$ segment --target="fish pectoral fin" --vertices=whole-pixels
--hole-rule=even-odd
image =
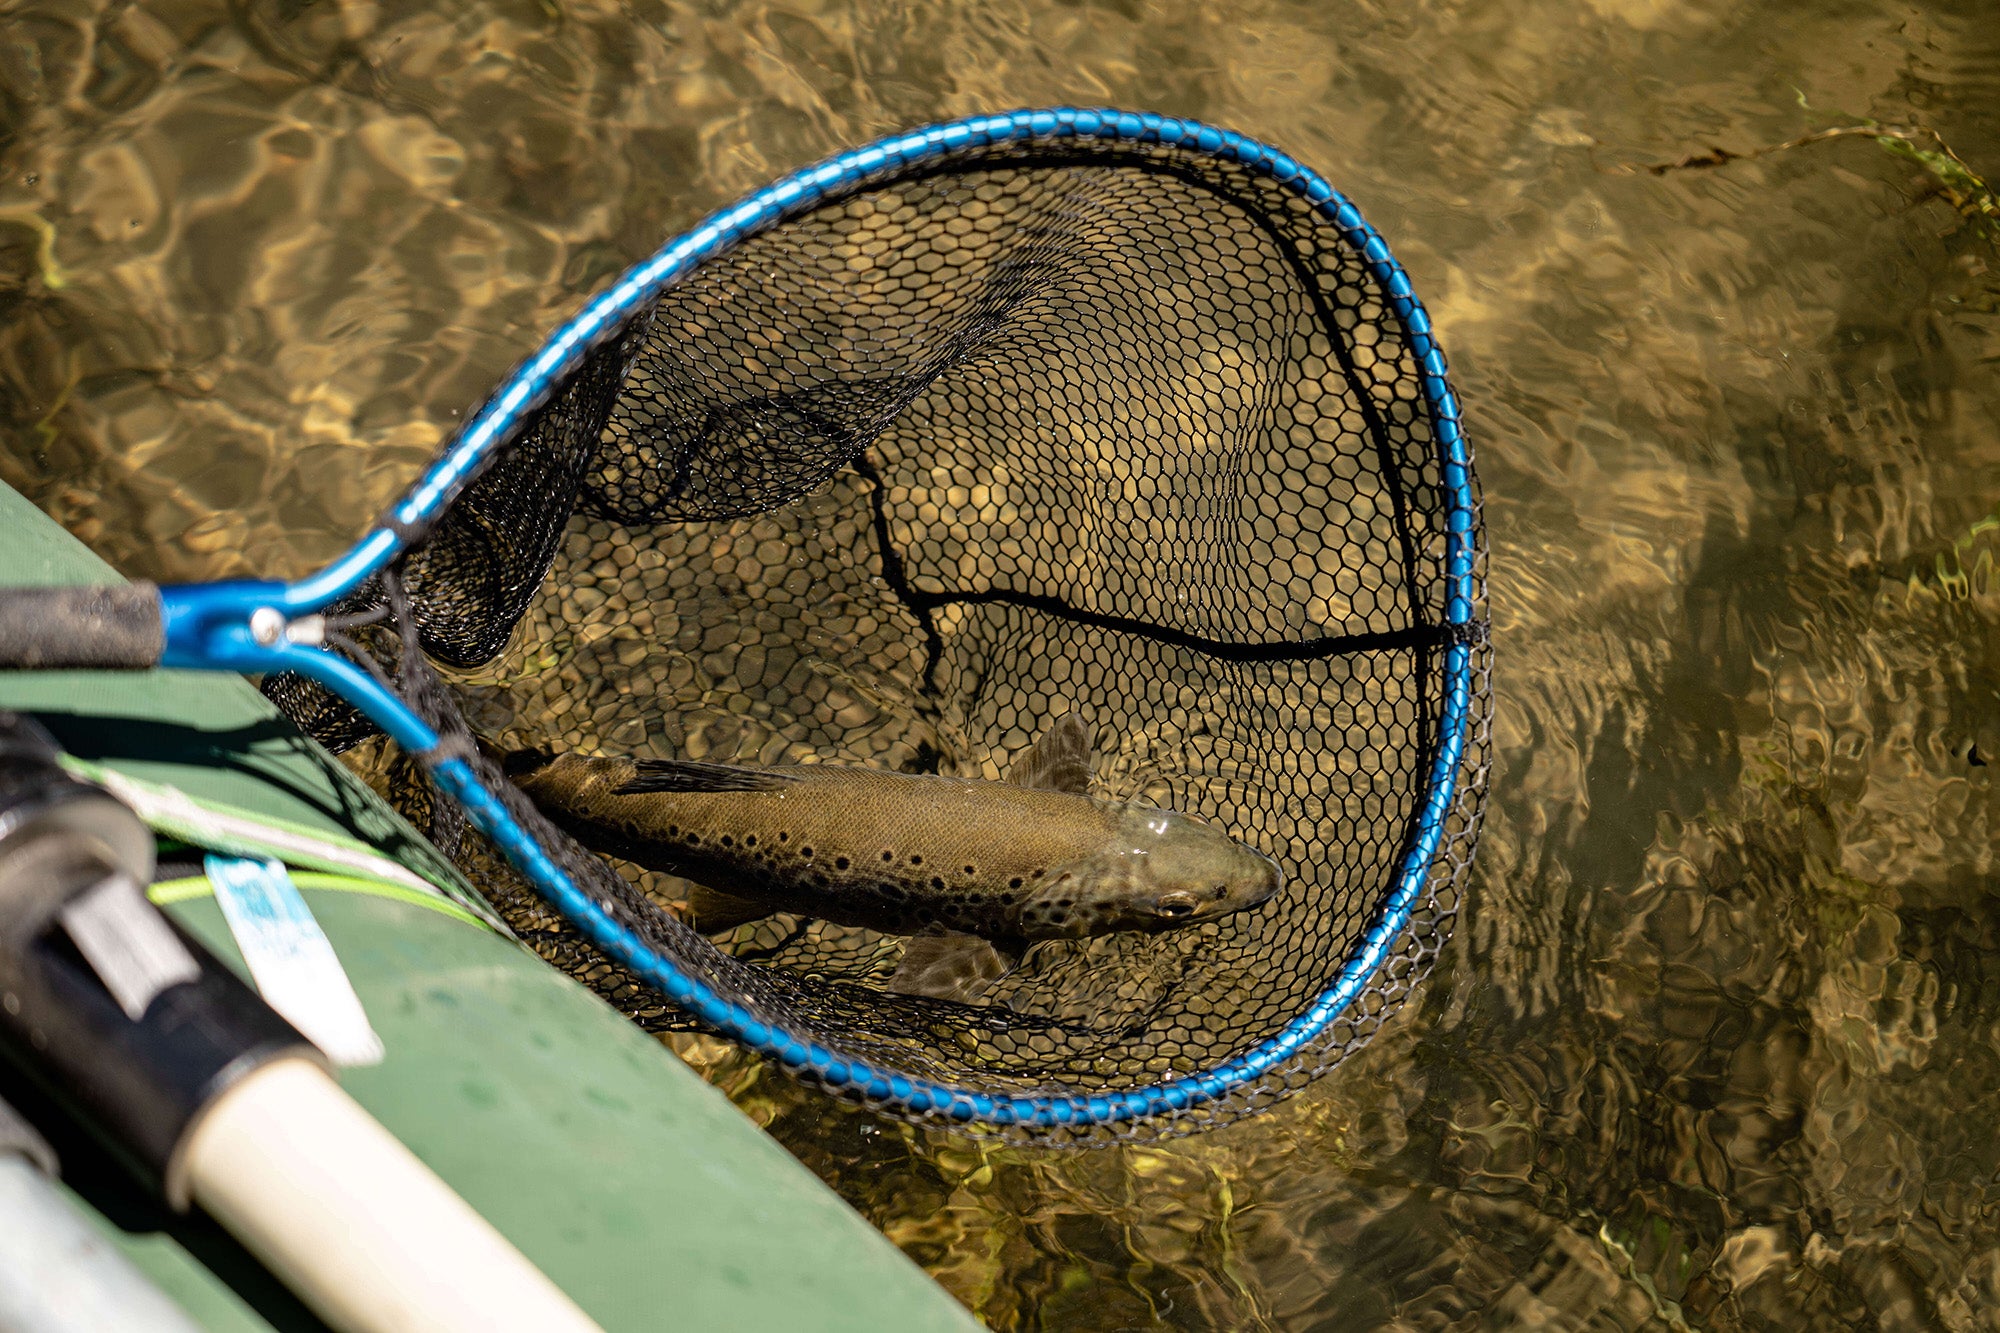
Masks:
[[[776,791],[798,780],[793,776],[743,767],[694,761],[643,759],[633,762],[634,776],[615,789],[612,794],[620,796],[653,793],[696,793]]]
[[[1080,794],[1088,794],[1093,749],[1089,730],[1080,712],[1073,710],[1054,722],[1030,748],[1017,758],[1009,770],[1006,780],[1014,785]]]
[[[994,942],[972,935],[947,933],[912,937],[907,944],[901,962],[886,988],[895,993],[966,1002],[975,1001],[993,983],[1017,967],[1026,945],[1019,941]]]
[[[510,780],[524,778],[550,765],[557,757],[552,751],[541,748],[505,749],[485,737],[474,735],[474,745],[480,755],[496,766]]]
[[[714,933],[773,915],[773,909],[757,902],[696,884],[691,886],[687,901],[693,927],[705,933]]]

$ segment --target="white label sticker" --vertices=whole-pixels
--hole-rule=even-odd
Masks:
[[[373,1065],[384,1059],[384,1049],[330,943],[282,863],[211,855],[205,858],[206,871],[229,926],[264,999],[338,1064],[346,1066]]]
[[[140,1022],[153,1000],[168,987],[200,979],[200,965],[130,876],[119,871],[72,898],[60,911],[60,921],[80,952],[130,1019]]]

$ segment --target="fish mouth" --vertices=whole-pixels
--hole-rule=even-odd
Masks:
[[[1215,884],[1208,889],[1170,889],[1147,903],[1147,919],[1141,928],[1156,932],[1170,931],[1189,924],[1218,919],[1259,906],[1277,894],[1284,881],[1283,871],[1276,861],[1251,851],[1257,862],[1251,873]]]
[[[1259,852],[1249,851],[1255,859],[1255,877],[1243,888],[1220,899],[1211,915],[1226,915],[1260,906],[1278,894],[1284,883],[1284,871],[1277,861]]]
[[[1261,891],[1245,902],[1244,906],[1257,906],[1276,896],[1281,890],[1284,884],[1285,876],[1282,866],[1274,859],[1258,853],[1263,873]]]

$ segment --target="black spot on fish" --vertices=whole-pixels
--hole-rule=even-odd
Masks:
[[[936,889],[942,889],[946,886],[942,877],[933,876],[930,881],[931,886]]]
[[[1022,887],[1024,881],[1021,877],[1016,876],[1009,879],[1009,887],[1013,889],[1018,889]]]
[[[910,858],[910,864],[914,866],[923,864],[923,857],[919,854],[913,854]]]
[[[756,847],[758,841],[757,836],[753,834],[745,835],[744,842],[745,847]]]
[[[733,846],[733,838],[729,835],[723,835],[720,841],[722,846],[727,847]]]
[[[802,846],[800,849],[800,855],[805,859],[811,859],[815,853],[810,846]]]
[[[892,862],[894,858],[894,853],[890,850],[884,850],[881,854],[881,859],[885,862]]]
[[[788,832],[780,832],[777,839],[782,843],[788,842],[789,838]]]
[[[971,865],[967,865],[963,867],[963,873],[967,875],[971,875],[975,874],[975,867]]]
[[[835,864],[838,870],[847,870],[850,866],[850,861],[848,857],[842,856],[835,859]]]
[[[1038,869],[1032,872],[1031,878],[1036,879],[1041,879],[1046,871]]]

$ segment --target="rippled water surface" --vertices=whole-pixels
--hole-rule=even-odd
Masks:
[[[704,1043],[688,1053],[995,1328],[2000,1327],[2000,916],[1992,761],[2000,755],[2000,530],[2000,218],[1977,173],[2000,177],[2000,26],[1990,0],[1413,0],[1407,3],[574,3],[464,4],[39,0],[0,8],[0,472],[133,576],[297,575],[348,542],[504,370],[592,289],[686,223],[793,165],[911,123],[1028,103],[1110,103],[1203,117],[1279,143],[1348,191],[1396,248],[1440,324],[1475,436],[1492,538],[1500,764],[1471,895],[1439,972],[1380,1041],[1301,1098],[1236,1129],[1159,1147],[1057,1157],[926,1138],[831,1105]],[[1864,119],[1913,130],[1909,141],[1850,135],[1749,158],[1732,156]]]

